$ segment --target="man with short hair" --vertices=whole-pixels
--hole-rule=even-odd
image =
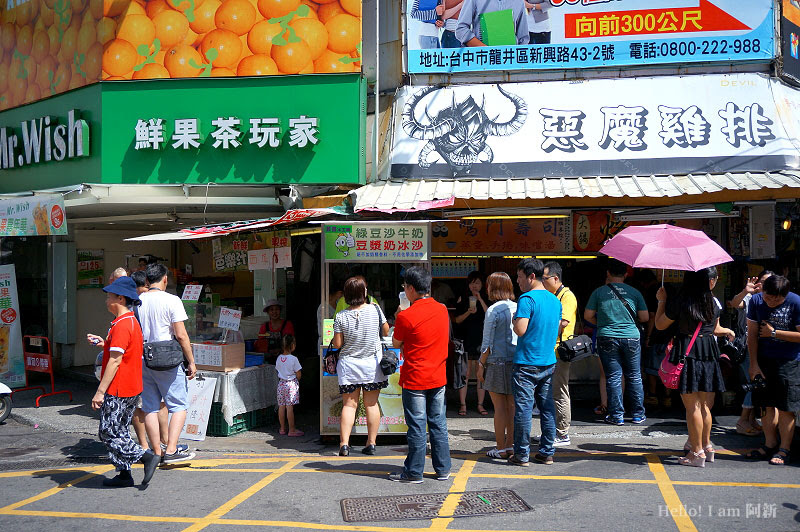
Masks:
[[[542,281],[544,273],[544,265],[541,260],[529,258],[521,261],[517,267],[517,281],[523,293],[519,298],[516,313],[513,319],[513,330],[518,337],[512,373],[512,387],[515,405],[514,422],[514,454],[507,460],[512,465],[529,466],[531,420],[534,402],[539,406],[541,434],[538,451],[533,458],[538,462],[548,465],[553,464],[554,442],[556,436],[555,411],[551,386],[556,363],[555,350],[562,313],[561,302],[543,286]]]
[[[753,295],[748,307],[747,320],[748,347],[750,355],[750,376],[753,380],[758,374],[765,380],[766,389],[753,391],[753,401],[757,406],[766,407],[766,415],[761,419],[766,444],[748,454],[750,458],[767,459],[774,465],[783,465],[787,463],[794,433],[796,412],[800,410],[800,296],[790,291],[790,283],[784,276],[772,275],[763,282],[761,292]]]
[[[390,474],[390,480],[407,483],[422,483],[426,451],[426,423],[430,434],[432,464],[438,480],[447,480],[450,475],[451,464],[446,417],[445,392],[449,334],[449,316],[446,307],[430,297],[431,273],[419,266],[406,269],[404,276],[404,291],[410,302],[410,307],[398,313],[396,319],[393,340],[394,347],[403,349],[404,361],[400,369],[400,381],[407,432],[408,453],[402,471]]]
[[[160,342],[175,339],[180,344],[187,370],[182,363],[174,368],[161,371],[153,370],[144,365],[142,369],[143,377],[142,409],[145,414],[145,423],[148,436],[151,442],[160,442],[158,415],[160,404],[163,400],[172,416],[168,426],[168,441],[162,457],[163,463],[168,464],[191,459],[195,454],[177,448],[177,442],[185,422],[188,403],[188,392],[187,379],[193,379],[196,371],[190,340],[183,322],[188,318],[180,298],[165,291],[167,286],[167,268],[161,264],[149,264],[146,272],[149,289],[140,296],[142,303],[138,313],[145,342]],[[153,451],[158,455],[162,455],[162,447],[154,445]]]
[[[552,261],[545,264],[542,279],[543,286],[558,298],[561,303],[562,311],[558,334],[558,343],[568,339],[575,334],[575,327],[577,320],[577,299],[573,292],[563,284],[562,279],[563,274],[561,264]],[[570,445],[569,430],[571,422],[571,410],[569,386],[570,372],[570,362],[561,360],[556,350],[556,364],[552,380],[552,392],[556,415],[556,435],[554,447],[561,447]]]
[[[604,419],[605,424],[624,425],[624,410],[622,396],[622,377],[626,379],[626,393],[630,395],[633,406],[632,423],[640,424],[645,420],[644,397],[640,365],[641,357],[641,336],[637,322],[646,323],[649,319],[649,311],[642,295],[638,290],[624,283],[627,267],[624,263],[610,258],[607,268],[606,284],[594,290],[586,306],[584,317],[586,321],[597,325],[597,349],[606,377],[606,384],[608,400],[608,413]]]

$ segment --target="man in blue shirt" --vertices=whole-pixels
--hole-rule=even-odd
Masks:
[[[763,281],[761,293],[754,294],[748,306],[747,317],[747,337],[750,356],[750,379],[759,375],[765,380],[766,386],[763,390],[753,390],[754,405],[768,408],[762,420],[766,445],[749,453],[748,457],[759,459],[769,459],[772,465],[783,465],[787,462],[795,428],[795,412],[800,410],[800,296],[790,291],[789,281],[783,276],[773,275]]]
[[[545,265],[538,259],[523,259],[517,267],[517,281],[523,293],[518,300],[517,311],[513,320],[513,328],[518,337],[512,373],[513,382],[512,386],[515,404],[514,423],[514,453],[508,460],[512,465],[528,466],[529,462],[531,421],[534,404],[534,399],[540,410],[540,426],[542,434],[539,443],[539,451],[533,458],[537,461],[548,465],[553,463],[554,443],[556,433],[555,410],[551,387],[551,383],[556,361],[554,350],[561,320],[561,302],[541,284]]]
[[[645,420],[644,397],[640,365],[641,355],[641,338],[637,322],[646,323],[649,319],[649,312],[643,296],[638,290],[624,283],[628,267],[618,260],[612,259],[608,262],[606,284],[596,289],[591,295],[584,314],[585,320],[597,325],[597,349],[606,377],[606,385],[608,400],[608,414],[603,421],[613,425],[623,425],[624,410],[622,398],[622,377],[626,379],[626,391],[630,396],[633,407],[632,423],[639,424]]]

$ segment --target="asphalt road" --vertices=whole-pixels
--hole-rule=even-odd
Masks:
[[[518,531],[639,530],[800,531],[800,468],[798,462],[781,467],[746,461],[737,453],[754,442],[719,428],[714,436],[720,447],[715,463],[701,469],[678,466],[676,460],[684,436],[659,433],[606,433],[602,439],[576,438],[572,446],[557,450],[555,465],[520,468],[485,457],[486,440],[469,450],[467,430],[453,436],[453,476],[443,483],[429,476],[421,485],[390,483],[386,474],[400,467],[406,451],[403,445],[381,445],[377,456],[337,457],[334,447],[306,441],[295,449],[263,446],[262,452],[226,452],[206,450],[188,465],[159,470],[147,490],[138,487],[119,490],[102,488],[102,477],[114,475],[93,435],[40,430],[11,421],[0,426],[0,530],[143,530],[272,530],[413,531],[434,529]],[[389,496],[389,501],[368,501],[370,522],[345,522],[341,500]],[[481,491],[493,513],[477,516],[451,517],[467,508],[465,492]],[[530,510],[510,513],[490,492],[500,489],[513,490]],[[436,503],[410,503],[400,496],[442,494]],[[436,518],[408,519],[419,508],[436,511]],[[134,478],[140,482],[142,469],[134,469]]]

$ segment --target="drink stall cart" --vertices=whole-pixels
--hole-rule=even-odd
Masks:
[[[333,314],[327,303],[331,287],[340,288],[350,275],[361,274],[367,279],[369,295],[377,299],[391,325],[400,304],[400,293],[402,289],[402,272],[405,268],[416,265],[423,265],[430,270],[430,224],[426,222],[397,222],[378,221],[368,222],[326,223],[322,225],[322,303],[323,334],[320,343],[320,436],[338,435],[340,417],[343,403],[338,387],[338,377],[324,371],[322,361],[333,335]],[[399,385],[400,367],[397,372],[389,377],[389,386],[380,392],[379,401],[381,416],[379,434],[403,433],[407,431],[402,403],[401,389]],[[352,434],[366,434],[367,430],[364,407],[360,401]],[[383,339],[385,345],[391,346],[392,327],[389,337]],[[401,367],[403,361],[402,352],[396,350]]]

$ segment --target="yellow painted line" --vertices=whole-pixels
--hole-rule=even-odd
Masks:
[[[203,518],[183,517],[153,516],[130,515],[122,514],[91,513],[71,512],[48,511],[12,510],[4,513],[7,515],[45,517],[75,518],[80,519],[96,519],[139,522],[188,523],[195,523],[203,520]]]
[[[21,507],[46,498],[51,496],[69,487],[74,486],[84,481],[114,469],[113,465],[101,466],[92,468],[94,471],[81,476],[61,484],[60,485],[18,502],[11,504],[0,509],[0,514],[6,513],[7,511],[14,510]],[[85,468],[86,471],[91,468]]]
[[[0,473],[0,478],[26,477],[40,475],[65,474],[78,470],[83,471],[98,466],[89,466],[83,465],[65,468],[38,470],[29,470],[6,472]]]
[[[476,464],[476,461],[465,461],[454,478],[452,486],[450,488],[450,493],[445,499],[438,513],[439,517],[432,520],[431,529],[445,530],[454,518],[452,517],[460,501],[470,476]]]
[[[337,530],[359,532],[429,532],[431,528],[398,527],[359,525],[309,523],[286,521],[246,520],[224,519],[217,519],[214,524],[219,525],[254,526],[285,527],[299,529],[322,530]],[[505,530],[492,528],[493,532],[547,532],[545,531],[519,530]],[[450,532],[475,532],[480,529],[446,529]]]
[[[198,532],[229,512],[234,508],[254,495],[273,481],[300,463],[300,460],[292,460],[277,470],[232,498],[207,515],[203,520],[185,529],[185,532]]]
[[[680,532],[697,532],[697,530],[681,502],[672,482],[667,474],[665,469],[659,457],[654,455],[647,455],[648,465],[657,482],[660,491],[670,513]]]
[[[678,485],[699,486],[726,487],[750,487],[771,488],[794,489],[800,489],[800,484],[787,484],[765,483],[752,483],[730,482],[711,482],[689,481],[672,481],[672,484]]]
[[[473,474],[472,477],[477,478],[519,479],[548,480],[563,480],[596,483],[627,484],[656,484],[657,480],[647,479],[624,479],[593,477],[571,476],[547,475],[532,475],[510,474]]]

